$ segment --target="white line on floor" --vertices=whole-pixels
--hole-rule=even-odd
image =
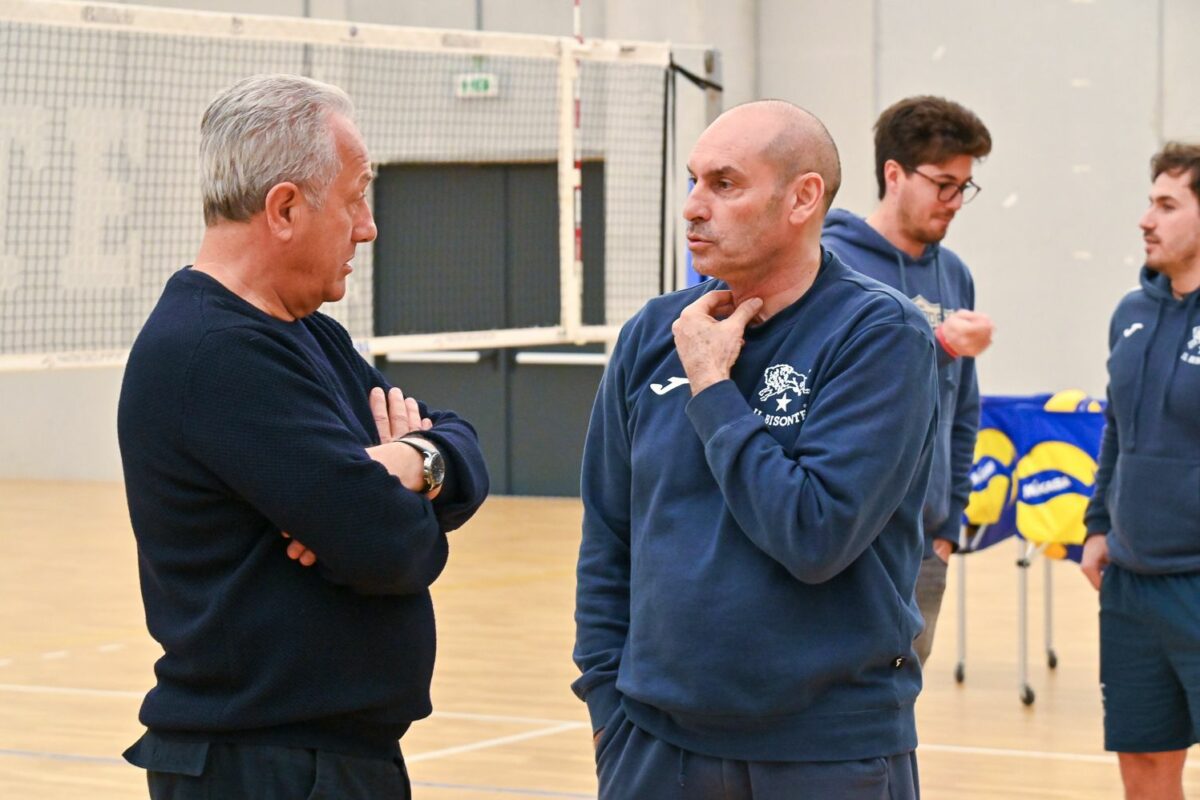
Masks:
[[[509,787],[448,783],[413,780],[411,785],[418,787],[440,789],[449,789],[470,792],[492,794],[511,794],[527,798],[560,798],[574,800],[596,800],[596,794],[533,789],[520,787]]]
[[[517,716],[486,714],[479,714],[462,712],[436,711],[431,715],[436,718],[441,717],[449,719],[461,719],[475,721],[502,722],[509,722],[521,724],[555,725],[564,724],[565,720],[557,719],[534,718]],[[584,722],[579,722],[580,727],[584,726]]]
[[[980,747],[952,745],[923,744],[918,747],[918,757],[923,753],[949,753],[959,755],[974,755],[1057,761],[1116,764],[1116,754],[1093,754]],[[1200,763],[1193,759],[1184,763],[1188,769],[1200,769]]]
[[[108,764],[125,764],[124,759],[110,756],[97,756],[77,754],[9,749],[0,749],[0,757],[10,757],[93,763]]]
[[[416,761],[429,760],[459,753],[488,748],[588,727],[585,722],[490,714],[477,714],[462,712],[434,712],[433,717],[474,721],[545,725],[549,727],[509,736],[484,740],[471,744],[407,756],[407,760]],[[1096,754],[950,745],[932,743],[919,745],[918,753],[942,753],[1071,762],[1098,763],[1115,763],[1115,756],[1111,754]],[[0,692],[32,694],[52,694],[141,699],[146,692],[12,684],[0,683]],[[1200,759],[1191,759],[1184,765],[1189,769],[1200,769]],[[6,663],[0,659],[0,667]]]
[[[585,793],[536,789],[521,787],[513,787],[436,782],[413,780],[412,784],[417,787],[454,790],[490,794],[508,794],[529,797],[561,798],[565,800],[594,800],[595,795]],[[101,756],[41,751],[34,751],[0,748],[0,757],[61,761],[126,766],[127,762],[122,758],[111,756]]]
[[[112,690],[84,688],[0,683],[0,692],[9,692],[31,694],[50,694],[121,697],[141,698],[145,696],[145,691]],[[432,716],[436,718],[457,719],[486,722],[498,722],[519,724],[552,726],[559,725],[575,725],[579,727],[586,727],[586,723],[581,721],[572,723],[559,719],[537,718],[511,715],[485,714],[463,712],[435,711]]]
[[[576,730],[587,727],[585,723],[575,722],[561,724],[548,728],[502,737],[483,740],[470,744],[410,755],[404,756],[406,762],[413,763],[420,762],[462,753],[480,750],[531,739],[552,735],[570,730]]]
[[[90,689],[71,687],[58,687],[14,684],[0,684],[0,692],[8,692],[30,694],[52,694],[75,695],[103,697],[141,698],[146,695],[146,691],[133,691]]]

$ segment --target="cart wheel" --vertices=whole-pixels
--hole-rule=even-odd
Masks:
[[[1053,669],[1057,667],[1058,663],[1057,655],[1053,649],[1047,651],[1047,661],[1049,668]]]
[[[965,679],[965,665],[961,662],[956,665],[954,672],[954,678],[957,683],[963,683]]]
[[[1027,706],[1032,704],[1035,699],[1035,694],[1031,688],[1027,685],[1022,688],[1020,697],[1023,704]]]

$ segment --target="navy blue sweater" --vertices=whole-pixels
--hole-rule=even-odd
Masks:
[[[130,515],[136,539],[148,630],[165,651],[155,666],[157,682],[143,703],[139,719],[156,733],[187,739],[262,742],[387,758],[410,723],[431,713],[429,690],[435,650],[434,618],[428,588],[446,564],[448,531],[465,522],[487,495],[487,477],[474,430],[454,413],[421,410],[435,422],[428,435],[446,453],[450,483],[434,503],[408,490],[364,451],[379,442],[368,404],[368,391],[387,382],[359,356],[344,328],[320,312],[289,324],[266,315],[203,274],[185,268],[172,277],[132,349],[120,394],[118,429]],[[318,565],[307,569],[286,556],[284,530],[315,552]]]
[[[1200,571],[1200,419],[1196,409],[1200,392],[1200,290],[1176,300],[1165,275],[1143,267],[1140,288],[1124,296],[1113,315],[1109,331],[1108,402],[1095,489],[1085,515],[1088,533],[1108,533],[1109,556],[1115,564],[1139,573],[1156,574]]]
[[[903,292],[924,312],[931,329],[941,323],[946,316],[959,309],[974,310],[974,285],[966,265],[952,252],[936,244],[928,246],[920,258],[915,259],[894,246],[863,219],[845,210],[835,209],[827,216],[822,242],[852,268]],[[939,537],[957,544],[963,515],[971,490],[970,473],[979,421],[980,403],[974,358],[953,358],[938,346],[939,429],[934,448],[933,465],[924,515],[927,557],[932,555],[932,540]]]
[[[650,301],[623,329],[601,384],[586,440],[583,473],[584,526],[578,569],[576,662],[583,673],[572,687],[587,703],[594,729],[604,727],[620,703],[634,723],[661,739],[700,754],[750,760],[832,760],[870,758],[909,751],[917,744],[912,710],[922,677],[911,646],[922,622],[912,596],[922,552],[920,520],[935,426],[936,378],[933,336],[914,306],[894,290],[854,272],[829,253],[806,295],[761,325],[749,329],[731,377],[691,397],[670,328],[686,304],[724,285],[716,280]]]

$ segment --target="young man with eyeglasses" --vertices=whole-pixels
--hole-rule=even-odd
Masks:
[[[990,345],[994,326],[987,315],[974,310],[974,287],[970,272],[958,256],[940,245],[956,213],[980,191],[971,174],[975,163],[990,153],[992,144],[988,129],[974,113],[957,103],[930,95],[903,99],[883,111],[875,125],[876,174],[880,203],[866,219],[839,208],[829,212],[821,242],[854,269],[900,290],[923,311],[940,345],[938,359],[940,416],[931,477],[923,515],[926,544],[915,593],[925,626],[914,646],[922,665],[928,658],[945,587],[948,556],[957,548],[961,516],[971,488],[969,477],[979,417],[979,396],[973,360]]]

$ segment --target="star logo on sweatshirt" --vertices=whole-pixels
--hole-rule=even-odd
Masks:
[[[786,395],[776,399],[777,411],[786,412],[788,407],[793,399]]]

